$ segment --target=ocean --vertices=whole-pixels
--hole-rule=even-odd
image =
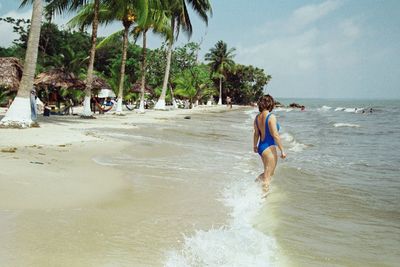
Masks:
[[[252,122],[258,110],[241,111],[211,116],[209,120],[196,122],[196,126],[216,131],[223,136],[211,144],[208,149],[217,155],[210,160],[219,162],[221,167],[219,171],[227,173],[219,201],[229,208],[229,223],[217,229],[203,230],[186,237],[182,248],[171,252],[167,258],[165,266],[381,266],[398,266],[400,257],[400,101],[382,101],[306,99],[277,99],[286,104],[297,102],[306,106],[305,111],[287,108],[276,108],[275,113],[282,127],[281,136],[288,155],[285,161],[280,160],[271,187],[271,191],[265,200],[261,198],[261,190],[254,180],[263,169],[258,155],[252,152]],[[217,171],[209,180],[220,180]]]

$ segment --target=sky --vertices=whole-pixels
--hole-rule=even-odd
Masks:
[[[400,1],[395,0],[231,0],[211,0],[213,14],[207,26],[192,13],[191,15],[194,31],[190,41],[201,42],[200,56],[204,57],[204,54],[220,40],[226,42],[229,48],[236,48],[234,61],[241,64],[252,65],[263,69],[272,76],[271,82],[266,86],[265,91],[276,97],[311,98],[400,99]],[[31,18],[31,7],[19,8],[19,0],[0,0],[0,17]],[[12,32],[12,27],[0,21],[0,46],[8,47],[16,36]],[[99,36],[105,36],[122,28],[118,22],[100,29]],[[149,41],[149,48],[158,48],[163,40],[153,35]],[[59,16],[54,21],[63,26],[74,14]],[[188,37],[181,33],[177,45],[182,45],[188,41]]]

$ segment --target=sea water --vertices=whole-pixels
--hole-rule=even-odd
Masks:
[[[307,107],[305,111],[278,107],[275,113],[282,127],[281,136],[288,155],[286,160],[280,161],[267,199],[260,198],[262,194],[254,179],[263,170],[258,154],[251,153],[252,124],[257,110],[243,111],[212,117],[212,125],[218,125],[225,136],[209,149],[217,153],[221,152],[226,156],[219,159],[224,171],[229,173],[220,201],[229,208],[230,221],[223,227],[199,232],[187,237],[181,249],[170,252],[164,265],[171,266],[399,266],[400,256],[400,101],[322,100],[304,100],[296,100]],[[287,105],[295,100],[289,99],[282,99]],[[211,179],[218,179],[218,172]]]

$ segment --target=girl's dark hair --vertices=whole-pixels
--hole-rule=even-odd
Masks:
[[[268,94],[261,97],[260,98],[257,104],[259,109],[259,112],[261,112],[265,110],[268,110],[270,112],[272,111],[275,105],[275,101],[274,101],[273,97]]]

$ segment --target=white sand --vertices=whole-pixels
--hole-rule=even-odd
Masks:
[[[188,110],[183,109],[164,111],[149,110],[143,114],[127,111],[124,116],[118,116],[108,113],[101,115],[96,115],[96,119],[82,119],[77,116],[54,116],[46,117],[40,116],[39,120],[40,128],[18,129],[0,129],[0,150],[16,149],[14,153],[6,152],[0,152],[0,209],[38,209],[70,207],[77,207],[98,201],[124,188],[125,181],[123,175],[116,169],[96,164],[93,159],[96,155],[103,155],[116,154],[125,146],[124,141],[116,141],[100,133],[102,129],[136,129],[138,123],[155,124],[173,118],[182,118],[194,113],[227,111],[226,106],[215,106],[209,107],[203,106]],[[4,108],[0,113],[4,113]]]

